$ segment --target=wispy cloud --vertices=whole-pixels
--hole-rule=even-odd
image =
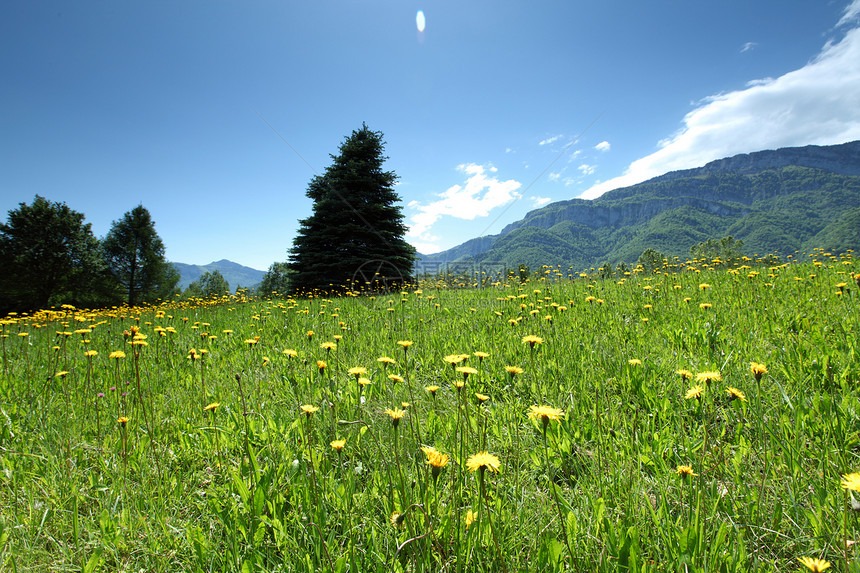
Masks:
[[[658,150],[631,163],[622,175],[594,185],[582,194],[582,198],[595,198],[612,189],[635,184],[669,171],[696,167],[718,158],[761,150],[793,146],[838,144],[860,138],[860,106],[857,99],[860,92],[860,27],[847,30],[841,40],[827,42],[818,55],[805,66],[776,78],[750,82],[745,89],[708,97],[684,117],[681,130],[660,142]],[[857,22],[860,15],[860,0],[855,0],[847,7],[841,22]]]
[[[539,142],[540,147],[541,146],[548,145],[553,143],[560,139],[563,135],[556,135],[543,140]]]
[[[853,0],[846,8],[842,17],[837,24],[838,27],[855,23],[860,19],[860,0]]]
[[[603,141],[594,146],[595,150],[603,152],[608,151],[610,150],[611,146],[611,144],[607,141]]]
[[[578,168],[581,173],[586,176],[589,175],[593,174],[596,170],[596,166],[592,165],[585,164],[581,164]]]
[[[536,208],[543,206],[547,204],[553,200],[547,197],[532,196],[528,199],[532,201],[532,206]]]
[[[758,44],[757,42],[747,42],[740,48],[739,53],[744,53],[752,50],[759,45]]]
[[[438,200],[424,205],[414,200],[407,205],[417,212],[410,216],[409,230],[407,235],[417,247],[421,245],[426,249],[420,252],[432,252],[438,237],[432,234],[431,229],[444,215],[466,220],[488,216],[491,210],[504,205],[520,197],[517,191],[521,186],[521,182],[511,179],[503,181],[492,175],[497,172],[497,168],[470,163],[458,166],[457,170],[467,176],[465,183],[453,185],[443,192],[437,194]]]

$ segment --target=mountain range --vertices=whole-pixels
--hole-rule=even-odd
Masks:
[[[485,266],[501,265],[509,268],[523,263],[534,269],[544,264],[579,269],[598,266],[604,263],[635,262],[643,251],[650,247],[670,256],[689,256],[692,245],[730,235],[742,241],[747,255],[787,254],[819,247],[839,252],[860,248],[860,140],[838,145],[785,148],[738,155],[714,161],[698,168],[671,172],[632,186],[616,189],[594,200],[574,199],[551,203],[506,226],[499,234],[479,237],[442,252],[418,257],[417,272],[437,272],[441,266],[456,263]]]
[[[229,284],[232,292],[239,286],[246,288],[254,287],[263,280],[264,272],[224,259],[204,265],[195,265],[175,262],[171,262],[180,273],[181,278],[177,286],[183,290],[207,272],[219,271]]]

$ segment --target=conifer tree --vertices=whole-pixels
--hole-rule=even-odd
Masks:
[[[397,204],[400,199],[393,187],[397,179],[395,172],[384,170],[384,143],[382,133],[372,131],[364,123],[360,129],[352,132],[340,146],[338,155],[332,155],[332,163],[323,174],[312,179],[305,194],[314,201],[312,215],[302,221],[290,252],[290,292],[309,294],[314,291],[332,293],[350,289],[376,288],[404,282],[411,277],[415,251],[404,239],[407,228],[403,221],[402,208]]]

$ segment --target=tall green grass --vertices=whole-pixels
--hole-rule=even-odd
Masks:
[[[841,476],[860,470],[857,262],[849,254],[837,257],[817,250],[809,262],[751,269],[708,266],[603,280],[587,275],[489,284],[481,288],[422,288],[388,295],[265,301],[221,300],[214,304],[92,311],[64,308],[3,320],[0,431],[0,569],[11,571],[781,571],[802,569],[799,557],[825,558],[835,570],[860,571],[853,546],[858,534],[855,493],[840,488]],[[758,381],[750,363],[767,367]]]

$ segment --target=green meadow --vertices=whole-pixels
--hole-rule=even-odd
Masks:
[[[547,267],[526,281],[504,277],[422,282],[403,292],[263,300],[231,298],[105,310],[58,308],[3,319],[0,401],[0,571],[817,571],[858,571],[860,464],[860,321],[858,317],[860,265],[851,255],[815,251],[780,264],[752,261],[735,269],[716,261],[696,261],[606,278]]]

